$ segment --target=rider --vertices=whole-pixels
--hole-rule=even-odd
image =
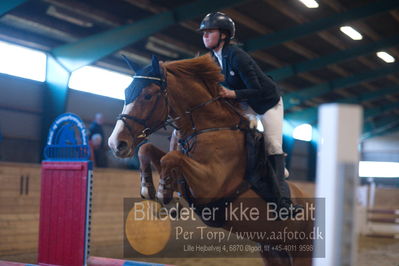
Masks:
[[[279,86],[269,77],[263,73],[263,72],[253,59],[244,51],[235,45],[229,44],[235,35],[235,25],[232,19],[223,13],[219,12],[213,12],[206,15],[202,21],[199,29],[203,34],[203,42],[206,48],[211,50],[216,62],[220,65],[222,73],[225,78],[220,92],[220,96],[226,98],[237,99],[240,103],[241,107],[246,115],[254,115],[258,117],[263,125],[264,131],[265,150],[269,160],[276,175],[275,183],[276,187],[275,196],[277,196],[280,207],[287,207],[291,204],[289,187],[285,180],[288,176],[288,172],[285,168],[284,160],[285,156],[282,149],[282,129],[284,108]]]

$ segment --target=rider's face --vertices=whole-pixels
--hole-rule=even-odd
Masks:
[[[211,49],[213,49],[217,44],[219,40],[219,36],[220,32],[218,29],[211,29],[207,30],[204,30],[203,33],[203,42],[206,48]]]

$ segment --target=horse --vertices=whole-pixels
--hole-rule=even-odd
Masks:
[[[143,69],[137,69],[132,83],[125,91],[125,104],[121,113],[117,118],[115,127],[108,141],[109,146],[117,157],[132,157],[136,148],[151,134],[166,125],[172,125],[178,129],[178,134],[172,138],[170,152],[164,152],[148,142],[141,146],[138,153],[141,165],[140,169],[142,181],[141,196],[152,199],[156,196],[160,201],[166,204],[172,199],[175,190],[183,194],[187,201],[194,202],[198,206],[207,206],[216,202],[237,207],[242,201],[253,202],[261,215],[255,220],[225,220],[219,227],[236,232],[281,232],[287,229],[311,233],[313,221],[307,220],[303,222],[293,221],[292,219],[267,222],[268,205],[245,179],[247,163],[246,144],[246,133],[248,122],[231,101],[219,97],[220,83],[224,79],[219,67],[209,54],[194,58],[160,63],[154,56],[151,64]],[[311,252],[306,256],[296,256],[293,250],[281,249],[277,250],[260,249],[265,265],[311,265]],[[308,196],[293,184],[288,183],[294,203],[305,206]],[[160,174],[159,186],[156,193],[152,180],[151,162]],[[265,245],[274,241],[256,237],[254,241]],[[311,245],[312,241],[296,240],[289,243],[300,245],[306,244]]]

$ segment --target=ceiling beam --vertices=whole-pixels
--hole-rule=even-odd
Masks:
[[[379,115],[383,113],[392,111],[399,108],[399,103],[395,102],[397,103],[388,104],[381,106],[373,108],[367,109],[364,112],[364,120],[367,121],[368,121],[373,117],[377,115]]]
[[[279,0],[263,0],[268,4],[283,14],[299,24],[304,24],[309,23],[309,18],[300,12],[289,7],[283,2]],[[335,47],[339,50],[344,50],[349,49],[348,45],[339,38],[333,34],[328,31],[320,31],[315,33],[318,36],[323,40]],[[327,69],[331,71],[336,73],[341,76],[348,76],[350,73],[343,68],[337,65],[326,65]],[[364,83],[361,85],[371,90],[377,89],[369,83]],[[376,67],[375,65],[365,64],[371,69]],[[360,58],[358,59],[364,63],[368,62],[363,62],[366,58]],[[304,56],[309,59],[319,57],[315,56],[308,57]],[[344,10],[337,10],[336,9],[337,13],[342,13]],[[290,44],[296,42],[291,41],[283,44]],[[301,73],[300,73],[299,76],[310,75]],[[316,83],[321,83],[320,81]],[[320,100],[319,98],[315,100]]]
[[[28,29],[30,32],[43,35],[45,36],[49,36],[53,39],[64,42],[71,42],[76,41],[80,38],[71,32],[69,32],[57,28],[52,25],[51,26],[40,18],[36,17],[35,18],[31,17],[24,16],[12,14],[5,14],[1,19],[2,24],[5,24],[19,29],[24,30]]]
[[[247,26],[253,30],[258,32],[264,34],[271,31],[263,25],[258,23],[253,19],[238,12],[233,9],[225,9],[221,11],[234,19],[234,21]],[[123,0],[130,4],[143,9],[152,13],[157,14],[163,12],[167,10],[167,8],[152,3],[148,0]],[[266,53],[259,51],[257,51],[251,54],[254,58],[260,61],[271,65],[276,68],[283,67],[281,66],[286,65],[286,63]],[[192,21],[185,21],[178,24],[187,29],[194,31],[198,29],[199,25]],[[186,45],[175,45],[181,47],[188,46]],[[191,48],[192,51],[197,51],[198,49]],[[323,82],[319,80],[317,83]],[[161,33],[156,35],[161,36]]]
[[[336,52],[331,54],[310,60],[295,64],[271,71],[266,73],[270,75],[274,78],[272,79],[279,81],[298,74],[320,68],[324,67],[329,64],[333,64],[356,57],[376,51],[379,49],[390,47],[399,44],[399,35],[389,38],[385,39],[374,42],[369,43],[365,45],[359,45],[350,49],[345,50]]]
[[[338,25],[350,21],[359,19],[392,9],[399,6],[399,1],[395,0],[380,0],[363,6],[361,7],[350,10],[325,18],[299,25],[284,30],[261,36],[247,41],[244,44],[245,50],[250,51],[268,48],[282,43],[291,40]]]
[[[389,116],[378,120],[379,121],[369,121],[365,123],[364,124],[363,129],[363,133],[365,134],[370,133],[377,129],[385,126],[394,122],[399,122],[398,118],[394,116]]]
[[[121,18],[112,15],[102,10],[94,9],[90,5],[72,0],[42,0],[50,4],[73,13],[77,14],[79,16],[84,16],[86,21],[92,23],[104,26],[108,28],[113,28],[120,27],[124,22]],[[181,56],[186,57],[193,57],[197,49],[190,46],[181,42],[171,38],[163,34],[158,33],[154,36],[151,36],[152,41],[159,43],[160,42],[165,42],[172,47],[173,47],[172,51],[177,51]],[[145,65],[150,62],[150,58],[146,58],[137,60],[137,56],[132,53],[139,55],[140,53],[137,54],[137,51],[131,51],[131,48],[122,50],[115,54],[115,57],[118,57],[120,53],[125,54],[130,54],[129,59],[134,61],[140,65]],[[149,6],[152,11],[155,5],[150,5],[147,0],[146,3],[142,2],[142,5],[134,5],[140,8],[144,8],[147,10]],[[136,3],[141,2],[138,0],[128,1],[126,2]],[[81,38],[77,38],[75,41]],[[71,40],[66,42],[72,42]],[[165,11],[166,9],[161,10]]]
[[[121,26],[105,32],[93,35],[73,43],[64,45],[53,49],[51,53],[61,64],[71,72],[81,67],[92,63],[104,57],[138,41],[167,27],[183,21],[192,19],[212,11],[241,3],[244,0],[223,0],[219,1],[209,0],[202,0],[193,2],[162,13],[145,18],[132,24]]]
[[[227,15],[231,17],[237,22],[247,27],[260,34],[264,34],[271,33],[273,30],[267,27],[253,19],[233,9],[223,10]],[[260,51],[254,51],[250,53],[256,60],[262,61],[268,64],[272,65],[277,68],[281,68],[283,65],[287,65],[287,63],[282,61],[271,55],[267,53]],[[306,48],[294,42],[288,42],[281,45],[309,59],[312,58],[317,57],[318,55]],[[300,77],[311,82],[312,83],[320,83],[325,81],[317,77],[308,73]],[[287,85],[283,86],[287,89]]]
[[[43,113],[41,123],[41,150],[43,150],[46,143],[46,139],[48,132],[48,130],[55,119],[59,115],[65,112],[66,110],[67,95],[68,91],[67,89],[70,76],[70,72],[61,65],[57,61],[53,56],[49,55],[47,57],[46,76],[46,80],[43,93],[42,98]]]
[[[387,135],[399,131],[399,121],[396,119],[395,121],[387,122],[384,124],[368,132],[365,132],[362,136],[362,141],[379,136]]]
[[[392,65],[369,71],[364,72],[351,76],[337,79],[300,90],[300,91],[289,93],[284,95],[284,105],[286,110],[299,105],[316,97],[320,97],[326,93],[358,84],[359,83],[372,80],[382,76],[390,74],[399,71],[399,62]]]
[[[69,0],[42,0],[57,8],[63,9],[72,12],[80,17],[84,18],[85,21],[90,22],[94,22],[100,25],[111,27],[119,26],[123,22],[116,17],[111,15],[108,13],[98,9],[94,8],[83,1]]]
[[[42,121],[42,139],[45,141],[46,131],[55,117],[64,112],[66,108],[68,85],[70,76],[73,71],[97,61],[102,58],[138,41],[167,27],[180,22],[191,19],[214,10],[241,3],[244,0],[222,0],[218,1],[208,0],[202,0],[183,5],[171,10],[157,14],[131,24],[117,27],[112,29],[56,48],[50,51],[48,56],[46,86],[43,102],[45,112]]]
[[[363,33],[373,40],[373,41],[377,41],[381,39],[381,36],[367,25],[367,24],[361,21],[354,21],[356,22],[352,22],[352,25],[362,33]],[[346,9],[341,3],[336,0],[323,0],[323,3],[329,6],[337,12],[342,12],[346,10]],[[368,58],[362,57],[358,60],[365,65],[372,68],[372,67],[376,65],[375,62],[371,62]],[[395,82],[399,82],[399,79],[392,75],[391,75],[386,78]],[[391,47],[390,51],[391,51],[397,56],[399,56],[397,49],[392,49]],[[395,18],[394,14],[398,11],[396,10],[390,10],[389,13]]]
[[[391,133],[399,130],[399,121],[396,115],[386,117],[374,122],[370,120],[372,118],[383,113],[388,112],[399,109],[399,104],[396,103],[391,105],[384,107],[379,108],[367,109],[363,112],[363,129],[362,140],[369,138],[383,135]],[[317,128],[317,122],[316,122],[318,109],[315,107],[315,113],[314,117],[316,117],[313,123],[311,122],[299,120],[293,124],[304,123],[308,123]]]
[[[380,90],[357,95],[356,97],[343,98],[336,101],[338,103],[364,104],[365,102],[373,100],[384,97],[391,94],[399,94],[399,84],[394,86],[380,89]],[[285,113],[285,119],[290,120],[294,120],[301,121],[305,123],[313,124],[313,125],[317,123],[318,111],[318,107],[311,107],[302,110],[289,113]]]
[[[26,0],[2,0],[0,3],[0,16],[1,16],[7,13],[13,9],[26,2],[28,1]]]

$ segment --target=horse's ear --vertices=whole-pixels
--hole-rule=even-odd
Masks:
[[[153,55],[152,58],[152,68],[154,72],[154,74],[156,74],[158,76],[162,75],[161,74],[159,61],[157,57],[158,56]]]
[[[124,60],[128,65],[131,70],[135,72],[137,72],[142,68],[139,65],[134,62],[130,60],[124,55],[123,54],[121,55]]]

